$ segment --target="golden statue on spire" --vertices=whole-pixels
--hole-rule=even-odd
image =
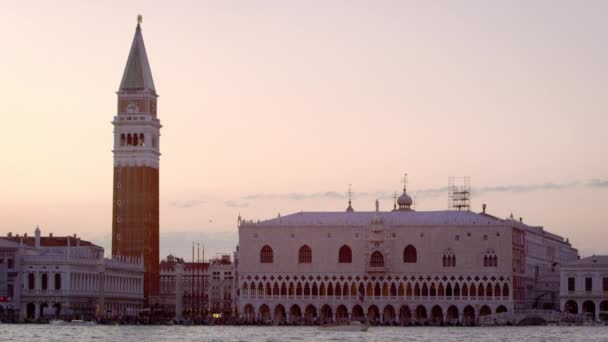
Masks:
[[[142,22],[143,18],[141,14],[140,13],[137,17],[137,19],[138,27]]]

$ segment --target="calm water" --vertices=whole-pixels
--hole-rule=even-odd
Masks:
[[[217,326],[213,327],[203,326],[63,326],[41,325],[22,325],[0,324],[0,341],[108,341],[131,342],[174,341],[186,342],[191,341],[355,341],[513,341],[525,342],[532,341],[608,341],[608,326],[604,327],[476,327],[470,328],[454,327],[373,327],[366,333],[327,332],[321,331],[314,327],[247,327]]]

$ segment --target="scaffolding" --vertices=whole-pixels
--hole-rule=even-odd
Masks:
[[[471,188],[470,187],[470,176],[459,177],[455,177],[451,176],[448,181],[448,210],[461,211],[470,211],[471,206],[470,203]]]

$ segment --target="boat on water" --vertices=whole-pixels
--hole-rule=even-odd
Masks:
[[[357,332],[364,332],[368,330],[371,324],[366,323],[362,323],[358,321],[352,321],[350,322],[330,324],[323,325],[319,327],[321,330],[328,331],[336,331]]]
[[[63,320],[58,319],[54,319],[50,321],[49,320],[49,324],[54,325],[63,325],[67,324],[67,322]]]
[[[86,325],[84,326],[96,325],[96,322],[92,321],[76,320],[72,320],[68,323],[71,325]]]

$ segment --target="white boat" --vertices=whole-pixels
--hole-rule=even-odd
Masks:
[[[71,320],[70,325],[95,325],[97,324],[93,321],[75,320]]]
[[[67,324],[67,322],[63,320],[55,319],[54,319],[50,321],[49,324],[56,325],[63,325]]]
[[[318,327],[322,330],[327,331],[336,331],[357,332],[363,332],[367,331],[370,326],[368,323],[362,323],[358,321],[352,321],[344,323],[328,324]]]

